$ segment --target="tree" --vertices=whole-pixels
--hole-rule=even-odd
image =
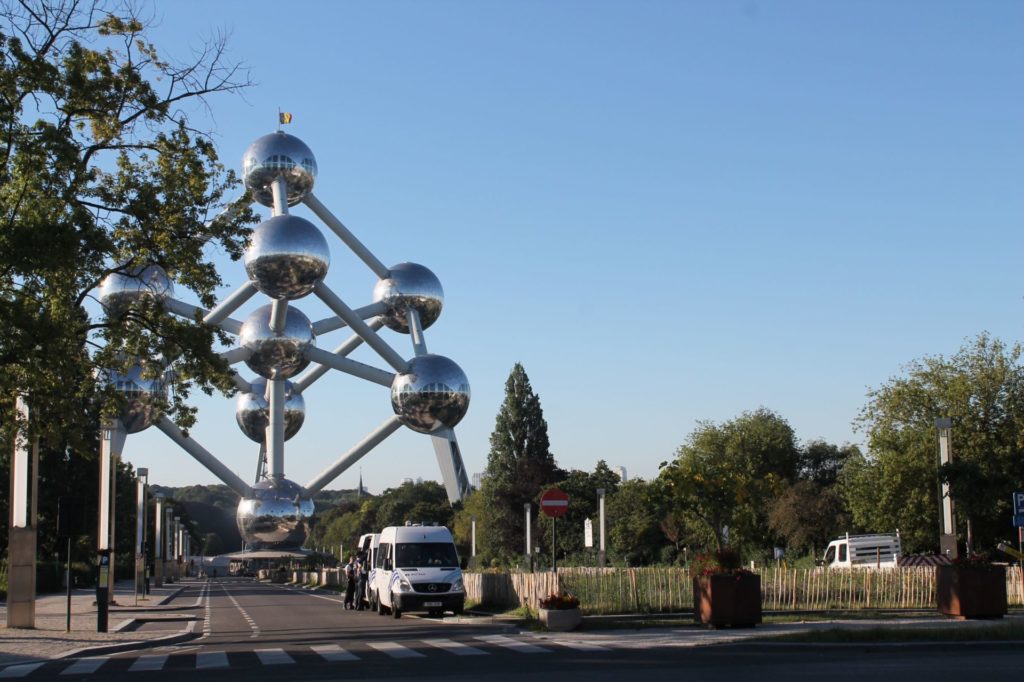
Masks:
[[[486,474],[479,493],[484,499],[483,533],[477,536],[484,554],[507,561],[523,551],[525,538],[524,519],[524,504],[535,501],[543,487],[565,477],[564,472],[558,468],[550,451],[546,425],[539,398],[533,391],[522,364],[516,363],[506,381],[505,398],[496,418],[495,428],[491,435]]]
[[[905,365],[903,376],[895,377],[868,394],[869,400],[856,421],[868,436],[868,457],[852,468],[844,486],[855,523],[872,531],[899,529],[908,551],[935,551],[938,546],[938,453],[935,419],[943,417],[953,418],[952,442],[955,464],[945,472],[964,513],[957,517],[962,538],[969,513],[978,546],[990,547],[1007,532],[1012,492],[1024,486],[1024,374],[1020,362],[1022,349],[1019,343],[1009,347],[983,332],[951,357],[929,356]]]
[[[614,495],[607,502],[607,517],[609,548],[614,556],[629,566],[645,565],[655,563],[667,557],[663,557],[666,544],[666,538],[660,527],[660,520],[665,511],[665,502],[660,493],[660,484],[655,482],[649,483],[637,477],[622,484]]]
[[[215,332],[195,320],[174,319],[154,297],[145,297],[101,320],[92,320],[86,307],[92,291],[111,272],[129,273],[142,266],[158,265],[206,306],[212,305],[214,288],[221,282],[206,249],[214,245],[234,258],[241,256],[254,215],[246,208],[207,223],[237,181],[221,165],[209,135],[193,126],[186,111],[215,93],[235,92],[249,83],[243,70],[226,60],[224,38],[213,39],[192,62],[177,63],[160,55],[147,39],[145,26],[126,3],[109,11],[102,3],[73,0],[3,0],[0,4],[0,392],[4,422],[10,421],[12,396],[24,393],[32,410],[31,428],[58,445],[68,440],[78,451],[91,449],[100,409],[115,412],[113,388],[98,393],[98,369],[123,368],[141,357],[155,374],[173,359],[177,385],[167,409],[186,428],[195,417],[186,402],[191,387],[231,389],[226,365],[214,352]]]
[[[750,549],[763,548],[769,535],[767,512],[770,500],[779,492],[783,483],[794,480],[799,466],[799,452],[792,429],[784,419],[769,410],[762,408],[719,425],[703,421],[679,449],[673,462],[663,464],[660,478],[672,500],[673,508],[704,525],[713,536],[718,547],[725,546],[725,527],[729,529],[729,545],[744,545]]]

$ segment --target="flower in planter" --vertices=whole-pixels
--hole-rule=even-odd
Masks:
[[[690,575],[695,578],[717,575],[729,575],[738,576],[751,574],[751,571],[744,568],[738,552],[727,546],[712,553],[698,554],[690,566]]]
[[[578,598],[566,592],[560,594],[556,593],[550,594],[546,597],[540,600],[540,608],[550,610],[563,610],[579,608],[580,602]]]

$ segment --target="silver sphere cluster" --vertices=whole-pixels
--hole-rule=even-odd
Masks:
[[[323,235],[312,223],[298,216],[287,214],[273,217],[259,225],[254,231],[244,257],[244,265],[250,280],[260,292],[274,299],[294,300],[308,295],[326,276],[330,261],[328,245]]]
[[[471,394],[468,379],[459,366],[447,357],[431,354],[426,354],[412,358],[407,372],[397,375],[391,387],[391,407],[404,425],[417,432],[429,434],[444,428],[452,428],[461,421],[468,409]]]
[[[166,399],[166,386],[162,377],[147,377],[145,368],[141,364],[137,363],[124,372],[109,370],[105,372],[107,382],[112,385],[123,397],[125,401],[119,416],[125,431],[129,434],[141,432],[153,424],[161,415],[158,404]]]
[[[240,393],[236,400],[236,421],[245,435],[257,443],[263,443],[270,422],[269,405],[266,395],[267,383],[265,379],[258,379],[251,382],[252,392]],[[284,424],[284,440],[290,439],[300,430],[305,418],[305,403],[302,395],[295,391],[291,382],[285,382]]]
[[[236,512],[236,523],[245,543],[253,549],[301,547],[307,537],[314,512],[314,503],[306,496],[302,487],[286,478],[264,480],[254,486],[253,497],[241,500]]]
[[[267,207],[273,207],[272,183],[280,176],[287,182],[287,192],[286,199],[289,206],[294,206],[312,191],[317,173],[317,165],[313,153],[305,143],[295,137],[279,131],[259,138],[246,150],[242,160],[244,184],[257,202]]]
[[[291,378],[307,367],[310,362],[305,354],[307,349],[316,343],[310,320],[300,311],[289,305],[286,314],[284,328],[281,333],[275,333],[271,328],[270,320],[273,306],[265,305],[252,312],[242,325],[239,337],[240,345],[251,353],[245,362],[250,369],[262,377],[273,380]]]
[[[421,265],[407,262],[392,266],[387,277],[379,280],[374,288],[373,301],[383,303],[386,307],[386,312],[380,317],[386,326],[396,332],[409,333],[407,311],[410,307],[417,311],[423,330],[429,327],[439,318],[443,305],[444,294],[440,282],[433,272]]]
[[[109,314],[117,315],[135,303],[147,297],[162,301],[173,294],[173,284],[162,267],[155,264],[136,266],[124,272],[116,271],[107,275],[100,284],[99,293],[99,300]]]

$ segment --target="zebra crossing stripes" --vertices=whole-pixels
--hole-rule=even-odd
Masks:
[[[458,656],[479,655],[487,655],[487,652],[450,639],[439,638],[437,639],[429,639],[421,640],[425,643],[432,646],[449,652]]]
[[[196,669],[207,669],[227,667],[228,663],[227,653],[223,651],[216,651],[214,652],[200,652],[196,654]]]
[[[268,649],[257,649],[253,651],[257,656],[263,665],[278,665],[295,663],[295,660],[290,656],[281,648],[272,648]]]
[[[79,659],[67,668],[62,671],[61,675],[87,674],[95,672],[101,666],[110,658],[106,656],[98,656],[96,657],[90,657]]]
[[[346,651],[337,645],[317,645],[310,648],[328,662],[335,662],[359,660],[358,656]]]
[[[129,669],[129,672],[156,671],[162,670],[168,658],[167,654],[161,655],[144,655],[137,658]]]
[[[6,668],[2,671],[0,671],[0,679],[19,678],[27,675],[43,665],[46,662],[44,661],[13,665]]]
[[[389,656],[396,659],[405,658],[411,658],[424,657],[424,655],[418,651],[406,647],[396,642],[369,642],[369,646],[384,653]]]
[[[475,639],[494,645],[502,647],[522,653],[550,653],[552,650],[537,646],[503,635],[489,635],[485,636],[479,636]]]

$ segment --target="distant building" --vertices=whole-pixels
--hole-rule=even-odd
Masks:
[[[623,484],[627,481],[627,469],[623,466],[618,466],[613,470],[618,474]]]
[[[408,484],[412,485],[415,481],[411,478],[403,478],[402,481],[402,485]]]
[[[477,489],[481,489],[482,482],[485,477],[485,473],[475,473],[472,477],[472,486]]]

